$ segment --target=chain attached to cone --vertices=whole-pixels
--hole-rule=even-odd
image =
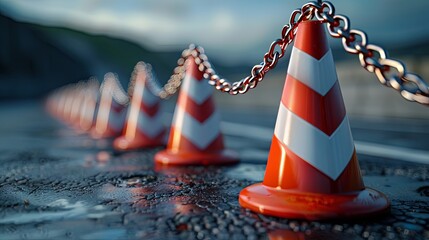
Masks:
[[[159,116],[159,98],[164,99],[176,93],[181,86],[166,149],[155,154],[155,162],[164,165],[211,165],[237,163],[238,159],[235,153],[225,148],[219,124],[219,115],[212,99],[213,90],[208,84],[214,86],[216,90],[234,95],[243,94],[254,88],[285,54],[286,48],[295,40],[271,145],[264,181],[247,187],[240,192],[239,205],[259,213],[281,217],[317,220],[324,219],[370,216],[388,212],[390,203],[384,194],[364,186],[331,51],[328,45],[324,26],[326,25],[330,36],[341,39],[345,51],[359,56],[361,67],[376,75],[381,83],[398,91],[407,100],[429,105],[429,86],[419,75],[407,72],[405,65],[399,61],[391,59],[383,48],[369,43],[365,32],[351,28],[349,19],[345,16],[336,14],[332,3],[320,0],[309,2],[292,12],[288,23],[283,27],[280,38],[271,44],[261,63],[254,66],[249,76],[237,82],[229,82],[217,74],[201,47],[193,45],[184,50],[170,79],[162,88],[151,74],[150,65],[141,62],[136,65],[129,90],[132,96],[126,124],[123,128],[128,97],[123,91],[114,75],[107,74],[101,88],[101,94],[94,94],[95,87],[87,93],[84,89],[91,84],[81,83],[65,87],[53,93],[48,100],[48,111],[72,125],[79,125],[81,129],[91,128],[95,137],[111,137],[123,134],[113,142],[116,149],[125,150],[163,145],[165,131]]]
[[[187,58],[192,58],[208,80],[209,84],[214,86],[216,90],[234,95],[247,93],[245,92],[256,87],[258,83],[264,79],[265,74],[275,67],[277,63],[285,54],[286,49],[294,39],[296,35],[297,26],[302,22],[311,20],[314,18],[327,24],[330,35],[335,38],[341,38],[344,50],[349,53],[358,55],[362,67],[371,73],[375,73],[381,84],[396,90],[407,100],[417,102],[425,105],[429,105],[429,85],[421,77],[406,70],[406,66],[402,62],[389,58],[387,52],[382,47],[368,43],[368,38],[365,32],[350,28],[350,22],[349,18],[343,15],[336,14],[334,5],[327,1],[318,0],[317,2],[311,1],[305,4],[299,9],[294,10],[290,17],[289,23],[282,28],[281,37],[273,42],[270,46],[261,63],[254,66],[251,70],[250,75],[239,81],[231,83],[217,74],[206,56],[202,47],[191,44],[189,48],[184,50],[180,59],[177,61],[178,65],[174,70],[173,74],[166,84],[162,87],[158,86],[157,82],[151,82],[155,94],[162,98],[167,98],[175,93],[179,87],[183,78],[185,69],[183,65]]]
[[[217,74],[206,56],[202,47],[192,45],[183,51],[181,57],[177,62],[177,66],[174,70],[173,74],[164,86],[160,87],[158,83],[151,77],[147,78],[147,86],[154,95],[164,99],[176,93],[185,75],[186,68],[184,65],[187,59],[192,59],[203,75],[215,89],[233,95],[246,93],[250,89],[255,88],[259,82],[263,80],[266,73],[275,67],[280,58],[284,57],[286,49],[296,36],[297,26],[301,23],[315,18],[326,24],[330,35],[335,38],[341,38],[344,49],[349,53],[358,55],[362,67],[368,71],[374,73],[382,84],[398,91],[407,100],[429,105],[429,86],[420,76],[408,72],[405,65],[398,60],[390,59],[387,52],[379,46],[368,43],[368,38],[365,32],[351,28],[349,18],[343,15],[336,14],[334,5],[327,1],[319,0],[309,2],[292,12],[288,23],[282,28],[281,37],[271,44],[261,63],[254,66],[249,76],[237,82],[229,82]],[[83,103],[82,98],[73,99],[72,95],[78,92],[73,89],[80,84],[61,89],[64,96],[59,96],[58,91],[54,94],[59,103],[55,104],[49,103],[49,111],[68,122],[76,120],[78,115],[77,111]]]

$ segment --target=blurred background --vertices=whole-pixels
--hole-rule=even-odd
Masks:
[[[238,81],[247,75],[253,65],[259,63],[272,41],[280,37],[282,27],[288,22],[290,14],[293,10],[302,6],[306,1],[256,1],[160,0],[130,0],[126,1],[112,0],[83,0],[67,1],[45,0],[0,0],[0,100],[4,102],[20,99],[40,99],[55,88],[94,76],[101,80],[106,72],[116,72],[126,89],[134,64],[141,60],[152,64],[161,82],[168,79],[182,50],[192,42],[204,47],[208,56],[220,74],[231,81]],[[413,0],[346,1],[332,0],[338,13],[350,17],[353,28],[365,30],[371,42],[386,47],[392,58],[404,60],[410,70],[429,80],[429,24],[426,24],[429,1]],[[349,114],[355,117],[380,117],[429,118],[429,108],[405,101],[398,93],[382,86],[374,76],[361,68],[357,56],[348,55],[342,50],[338,39],[330,39],[344,98]],[[235,96],[220,93],[216,93],[217,102],[232,108],[277,112],[286,73],[289,56],[285,56],[277,66],[258,87],[245,95]]]

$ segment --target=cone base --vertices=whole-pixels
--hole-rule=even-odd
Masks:
[[[225,165],[238,163],[238,155],[236,152],[229,150],[225,150],[213,152],[177,152],[169,150],[164,150],[157,153],[154,157],[155,161],[160,164],[169,165]]]
[[[157,141],[146,141],[142,139],[136,138],[131,139],[127,138],[124,136],[120,136],[114,140],[113,145],[114,149],[121,151],[124,150],[133,150],[145,148],[152,148],[162,146],[166,145],[165,144],[161,142]]]
[[[244,188],[239,195],[239,202],[242,207],[247,208],[253,211],[267,215],[286,218],[314,220],[321,220],[339,218],[355,218],[378,215],[389,211],[390,203],[385,195],[375,190],[368,188],[348,194],[329,194],[301,193],[294,191],[274,188],[266,186],[260,183]]]

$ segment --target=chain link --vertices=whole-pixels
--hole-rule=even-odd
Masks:
[[[279,60],[284,56],[286,48],[294,40],[299,23],[315,18],[326,23],[330,35],[335,38],[341,38],[344,49],[349,53],[358,55],[362,67],[368,71],[375,74],[381,83],[400,92],[405,99],[423,104],[429,105],[429,88],[427,83],[419,76],[415,74],[407,72],[404,64],[397,60],[390,59],[387,52],[382,48],[376,45],[368,44],[368,38],[365,32],[354,29],[350,29],[350,22],[349,18],[343,15],[335,14],[335,8],[331,2],[319,0],[306,3],[299,9],[293,10],[288,23],[282,28],[281,37],[273,42],[270,46],[268,52],[263,56],[263,61],[252,68],[249,76],[239,81],[231,83],[217,74],[204,52],[204,48],[191,44],[188,49],[184,50],[171,77],[163,87],[158,87],[159,85],[154,77],[148,77],[148,82],[151,89],[154,94],[164,99],[174,94],[180,86],[186,70],[185,63],[189,58],[193,58],[200,71],[202,71],[209,84],[213,86],[219,91],[228,93],[232,95],[243,94],[249,90],[255,88],[259,82],[263,80],[265,74],[275,67]]]

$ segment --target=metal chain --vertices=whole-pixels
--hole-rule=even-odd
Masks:
[[[372,44],[368,44],[368,38],[365,32],[350,28],[350,22],[349,18],[343,15],[335,14],[335,9],[332,3],[328,2],[323,2],[315,9],[315,17],[319,20],[326,22],[328,27],[328,31],[331,36],[335,38],[341,38],[344,49],[349,53],[354,54],[358,54],[361,66],[368,71],[375,74],[380,82],[384,85],[392,88],[398,91],[405,99],[427,105],[429,105],[429,86],[421,77],[413,73],[407,72],[405,64],[400,61],[389,58],[386,50],[379,46]]]
[[[147,78],[152,91],[161,98],[167,98],[175,93],[180,86],[186,70],[184,65],[187,59],[192,57],[200,70],[204,73],[204,77],[208,79],[209,84],[215,86],[216,89],[222,92],[226,92],[232,95],[243,94],[249,90],[255,88],[259,82],[263,80],[265,74],[275,67],[279,60],[284,56],[286,48],[294,40],[299,23],[315,18],[326,23],[328,27],[328,31],[331,36],[335,38],[341,38],[344,49],[349,53],[354,54],[358,54],[360,62],[363,68],[370,72],[375,73],[379,80],[383,85],[391,87],[400,92],[405,99],[423,104],[429,105],[429,88],[427,83],[419,76],[415,74],[407,72],[405,66],[402,62],[388,58],[388,53],[382,48],[376,45],[368,44],[366,33],[360,30],[350,29],[350,21],[347,16],[335,14],[335,8],[331,2],[320,0],[305,3],[300,9],[294,10],[290,16],[289,23],[284,26],[281,33],[281,37],[273,42],[270,46],[268,51],[264,56],[263,61],[252,68],[250,75],[240,81],[231,83],[217,74],[206,56],[202,47],[192,45],[183,51],[181,56],[177,62],[177,66],[167,83],[163,87],[159,87],[157,81],[152,78]]]
[[[217,74],[204,51],[202,47],[191,44],[188,49],[185,49],[177,62],[177,66],[174,71],[171,77],[163,87],[153,87],[155,86],[159,86],[156,80],[148,78],[153,93],[163,99],[167,98],[175,93],[179,87],[186,71],[184,64],[188,58],[192,57],[197,65],[199,70],[203,72],[205,78],[209,80],[209,84],[213,86],[218,90],[222,92],[226,92],[232,95],[243,94],[249,90],[255,88],[260,81],[262,81],[266,73],[275,67],[279,60],[284,56],[287,46],[293,41],[296,34],[297,27],[301,21],[313,19],[315,7],[320,6],[315,2],[309,2],[300,9],[295,10],[290,17],[289,23],[284,26],[281,33],[281,38],[278,39],[271,44],[268,51],[264,56],[263,61],[259,64],[255,65],[251,70],[251,74],[247,77],[237,82],[232,83],[221,77]]]

